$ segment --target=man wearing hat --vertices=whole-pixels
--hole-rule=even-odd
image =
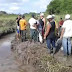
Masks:
[[[48,50],[51,55],[51,50],[53,47],[53,56],[55,53],[55,49],[56,51],[55,44],[55,22],[53,20],[52,15],[48,15],[47,17],[48,23],[47,22],[47,27],[44,37],[44,39],[46,39]]]
[[[42,37],[44,37],[45,28],[46,22],[46,21],[44,17],[44,13],[40,13],[40,18],[39,22],[42,28]]]
[[[18,15],[18,17],[16,19],[17,31],[17,40],[19,40],[20,36],[20,28],[19,23],[21,19],[21,15]]]
[[[70,15],[68,13],[65,17],[65,22],[63,23],[62,30],[61,34],[60,39],[62,39],[62,43],[64,52],[64,55],[71,55],[71,43],[72,31],[72,20],[70,20]]]

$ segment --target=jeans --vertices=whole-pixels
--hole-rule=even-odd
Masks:
[[[71,55],[71,42],[70,38],[63,38],[62,43],[64,51],[64,55],[68,55],[67,54]]]
[[[26,30],[21,30],[21,38],[22,42],[26,40]]]
[[[52,47],[55,48],[55,39],[47,39],[46,41],[48,49],[51,49]],[[52,46],[51,47],[51,45],[52,45]]]
[[[38,39],[37,35],[38,37],[37,33],[38,35],[38,33],[36,29],[30,29],[31,41],[33,39],[35,41],[39,40]]]

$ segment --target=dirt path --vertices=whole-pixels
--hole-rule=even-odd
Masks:
[[[20,63],[22,65],[21,68],[23,71],[24,72],[72,72],[72,57],[71,56],[69,57],[64,57],[63,52],[60,50],[57,54],[56,53],[54,58],[50,55],[48,54],[48,50],[46,46],[46,43],[42,44],[38,43],[32,43],[34,42],[30,43],[29,41],[25,42],[17,42],[15,39],[12,44],[13,45],[13,49],[16,56],[16,58],[19,64]]]

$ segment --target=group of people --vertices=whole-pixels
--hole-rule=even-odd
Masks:
[[[38,42],[42,43],[46,40],[48,51],[48,53],[53,55],[53,57],[55,53],[57,48],[56,45],[56,43],[57,39],[62,41],[63,51],[64,51],[64,55],[71,55],[71,42],[72,32],[71,34],[72,30],[72,26],[71,23],[72,25],[72,20],[70,20],[70,15],[69,14],[65,15],[65,19],[64,21],[61,17],[59,22],[58,24],[55,20],[55,15],[48,15],[45,20],[44,13],[41,13],[39,19],[35,17],[35,16],[33,13],[31,19],[30,17],[28,24],[26,20],[25,21],[25,17],[23,14],[22,19],[19,15],[17,19],[16,18],[17,28],[17,37],[18,41],[20,36],[23,43],[24,40],[25,42],[26,40],[26,35],[27,25],[29,25],[30,29],[30,37],[31,41]]]

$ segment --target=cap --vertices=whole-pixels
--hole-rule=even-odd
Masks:
[[[69,19],[70,17],[70,15],[68,13],[66,16],[65,14],[65,19]]]
[[[55,18],[55,16],[56,15],[52,14],[52,17]]]
[[[48,15],[47,18],[48,19],[52,18],[52,15]]]
[[[44,13],[41,13],[40,16],[44,16]]]
[[[33,17],[36,15],[32,14],[32,18]]]

